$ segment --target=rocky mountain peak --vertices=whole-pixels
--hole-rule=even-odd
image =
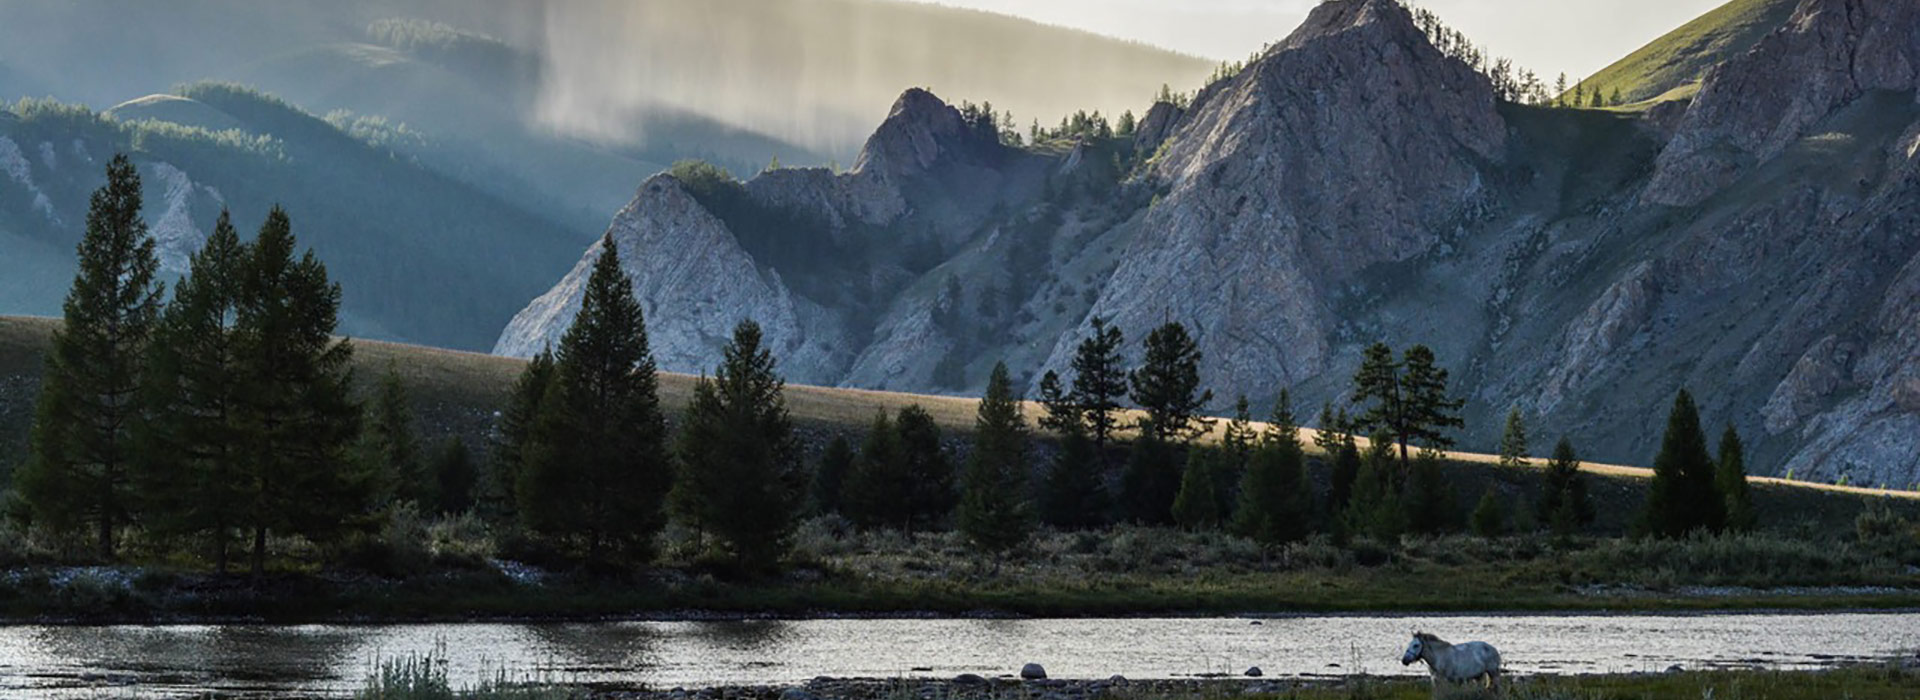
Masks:
[[[1645,196],[1653,202],[1674,205],[1695,205],[1757,163],[1778,155],[1839,109],[1872,91],[1913,91],[1920,87],[1920,3],[1904,0],[1804,0],[1787,25],[1762,40],[1751,52],[1712,69],[1660,159]]]
[[[929,171],[945,159],[970,160],[999,147],[997,136],[976,131],[957,109],[924,88],[907,89],[895,102],[886,118],[867,141],[854,166],[855,173],[890,179],[913,176]]]
[[[1301,25],[1284,40],[1270,49],[1268,54],[1295,49],[1315,40],[1358,30],[1376,32],[1400,41],[1425,43],[1426,39],[1415,23],[1409,10],[1397,0],[1330,0],[1316,6]]]

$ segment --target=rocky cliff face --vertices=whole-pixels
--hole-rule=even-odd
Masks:
[[[1296,32],[1238,75],[1208,88],[1197,97],[1189,116],[1175,126],[1166,150],[1148,174],[1170,189],[1145,217],[1145,234],[1128,249],[1091,312],[1126,329],[1141,329],[1179,318],[1201,337],[1205,374],[1230,387],[1297,383],[1327,368],[1330,331],[1336,322],[1328,298],[1370,265],[1404,260],[1433,248],[1484,195],[1479,166],[1502,156],[1506,134],[1488,84],[1466,65],[1444,57],[1425,40],[1405,8],[1393,2],[1334,2],[1320,5]],[[1047,366],[1065,368],[1080,334],[1062,336]]]
[[[556,344],[580,307],[588,275],[607,241],[613,241],[641,301],[656,362],[669,371],[698,372],[711,369],[718,348],[731,338],[733,326],[745,318],[761,324],[766,344],[792,368],[828,368],[844,365],[846,350],[835,342],[844,332],[829,314],[792,294],[776,272],[761,270],[721,222],[701,206],[674,176],[657,175],[643,184],[632,203],[618,213],[602,242],[594,244],[561,282],[513,318],[493,351],[497,354],[528,357]]]
[[[1037,149],[1004,149],[928,92],[903,94],[852,172],[773,171],[744,184],[753,202],[821,224],[801,234],[868,261],[829,268],[835,287],[798,273],[794,259],[740,245],[742,220],[682,194],[642,192],[613,225],[648,309],[663,367],[694,370],[713,363],[723,327],[748,314],[773,327],[796,381],[919,391],[977,391],[994,359],[1005,359],[1031,383],[1043,368],[1062,368],[1094,317],[1108,318],[1136,340],[1167,319],[1187,323],[1204,352],[1203,374],[1224,404],[1243,391],[1259,405],[1287,386],[1306,412],[1342,399],[1361,348],[1374,341],[1434,346],[1469,402],[1464,446],[1490,448],[1507,408],[1521,408],[1540,436],[1567,434],[1593,459],[1646,462],[1673,392],[1691,387],[1711,424],[1732,424],[1747,436],[1757,470],[1898,486],[1920,477],[1920,12],[1912,2],[1805,0],[1792,19],[1749,53],[1712,70],[1697,98],[1637,114],[1500,105],[1474,70],[1433,50],[1402,7],[1391,0],[1330,0],[1314,10],[1305,25],[1238,74],[1201,90],[1185,108],[1156,104],[1132,140],[1087,138]],[[559,333],[575,279],[538,300],[504,335],[500,351],[523,355]]]

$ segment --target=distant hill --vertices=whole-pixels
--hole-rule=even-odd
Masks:
[[[539,290],[588,238],[579,230],[435,171],[379,142],[396,138],[364,123],[356,134],[266,94],[235,85],[206,83],[185,86],[179,95],[148,97],[101,114],[80,106],[47,101],[17,102],[0,124],[0,274],[0,300],[10,312],[56,314],[72,269],[71,254],[84,226],[88,195],[103,182],[102,164],[116,152],[129,152],[140,166],[146,190],[145,216],[159,243],[164,280],[180,275],[222,207],[230,207],[241,230],[249,233],[276,203],[287,209],[302,243],[315,249],[344,288],[343,329],[352,334],[470,348],[486,347],[517,301]],[[21,278],[54,282],[23,289],[10,283]]]
[[[1795,10],[1800,0],[1733,0],[1668,33],[1610,65],[1585,80],[1583,84],[1590,89],[1597,87],[1604,96],[1618,90],[1624,102],[1638,102],[1651,99],[1700,80],[1708,68],[1751,49],[1762,37],[1782,26]]]

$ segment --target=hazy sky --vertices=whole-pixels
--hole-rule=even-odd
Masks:
[[[1590,74],[1664,33],[1722,4],[1726,0],[1421,0],[1415,4],[1429,8],[1497,56],[1507,56],[1545,76],[1564,71],[1575,77]],[[1319,0],[937,0],[941,4],[1000,12],[1135,40],[1215,59],[1239,59],[1292,31]]]

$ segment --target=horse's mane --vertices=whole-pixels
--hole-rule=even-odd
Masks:
[[[1415,632],[1414,637],[1420,640],[1424,643],[1450,646],[1449,643],[1433,634],[1422,632]]]

